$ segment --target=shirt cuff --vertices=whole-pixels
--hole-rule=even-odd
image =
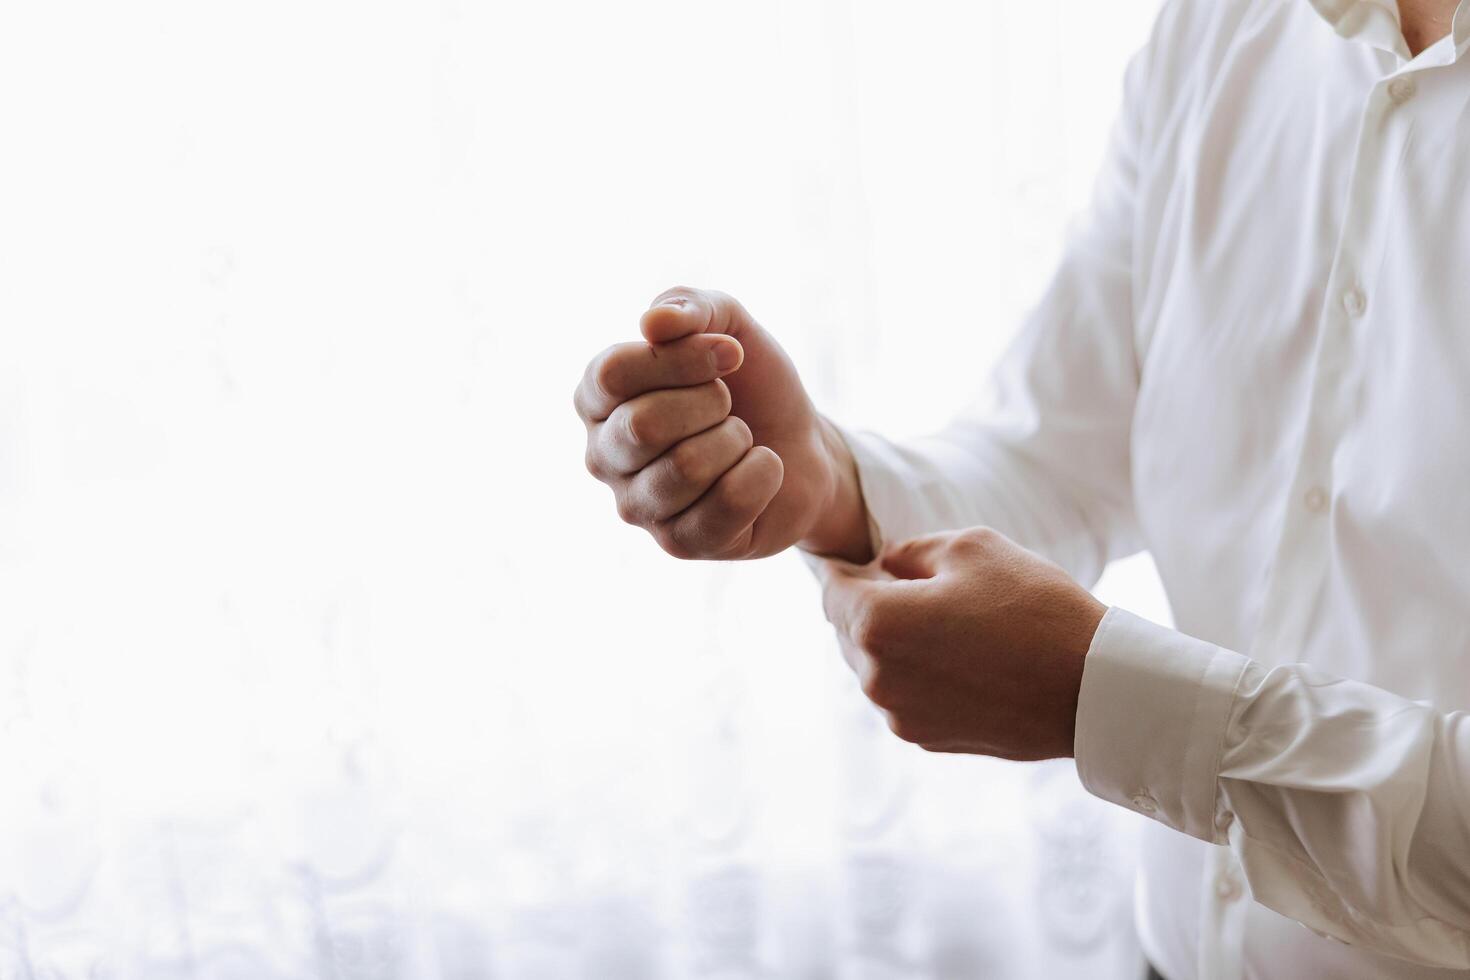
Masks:
[[[919,503],[916,499],[916,479],[912,467],[889,441],[874,434],[846,429],[833,423],[852,455],[857,469],[859,484],[867,514],[870,542],[874,556],[881,554],[886,540],[904,540],[915,535],[910,532],[909,525],[913,524],[913,512]]]
[[[1074,752],[1079,776],[1087,791],[1205,841],[1226,844],[1225,830],[1216,821],[1217,781],[1225,734],[1241,677],[1251,661],[1244,656],[1153,623],[1115,607],[1104,614],[1085,660],[1076,721]]]

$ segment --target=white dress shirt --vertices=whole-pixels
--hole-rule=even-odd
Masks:
[[[902,445],[848,431],[876,532],[888,539],[986,523],[1058,562],[1089,585],[1108,561],[1145,548],[1153,553],[1177,619],[1177,633],[1113,608],[1095,636],[1083,676],[1075,744],[1078,772],[1090,791],[1151,818],[1137,897],[1144,950],[1167,977],[1431,977],[1470,967],[1470,716],[1470,536],[1470,0],[1461,4],[1450,36],[1410,59],[1393,0],[1171,0],[1126,75],[1124,105],[1094,197],[1042,299],[997,369],[988,396],[938,436]]]

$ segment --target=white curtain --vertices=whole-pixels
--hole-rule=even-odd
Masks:
[[[47,1],[0,5],[0,978],[160,980],[587,978],[1132,978],[1131,818],[1083,795],[1070,768],[927,756],[891,738],[841,667],[806,570],[790,556],[744,566],[678,564],[614,517],[610,495],[586,476],[570,393],[588,357],[635,334],[638,314],[658,290],[683,281],[733,292],[788,346],[821,408],[844,422],[901,436],[935,427],[968,398],[1043,282],[1103,145],[1126,56],[1144,39],[1155,2],[1023,4],[641,0],[256,0]],[[1168,613],[1145,558],[1109,572],[1102,596],[1162,620]]]

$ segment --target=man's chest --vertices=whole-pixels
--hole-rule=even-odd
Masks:
[[[1416,54],[1451,31],[1458,0],[1396,0],[1404,36],[1411,52]]]
[[[1211,73],[1193,81],[1171,116],[1163,119],[1142,170],[1135,268],[1140,387],[1134,430],[1134,474],[1140,515],[1163,568],[1173,560],[1167,541],[1189,539],[1177,558],[1181,565],[1207,557],[1238,590],[1257,589],[1275,566],[1283,535],[1298,517],[1319,518],[1336,549],[1354,537],[1369,542],[1353,552],[1371,560],[1384,540],[1432,559],[1446,547],[1470,548],[1470,500],[1449,488],[1470,484],[1470,78],[1467,62],[1398,75],[1391,57],[1291,22],[1266,23],[1215,56]],[[1250,628],[1258,608],[1227,624],[1232,633]],[[1267,39],[1272,29],[1299,31],[1288,46]]]

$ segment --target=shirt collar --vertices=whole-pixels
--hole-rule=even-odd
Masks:
[[[1397,0],[1310,0],[1312,5],[1340,36],[1365,43],[1393,54],[1406,63],[1412,60],[1402,33]],[[1470,48],[1470,0],[1461,0],[1454,16],[1450,39],[1431,45],[1421,56],[1430,54],[1444,45],[1454,53],[1447,60],[1453,60]]]

